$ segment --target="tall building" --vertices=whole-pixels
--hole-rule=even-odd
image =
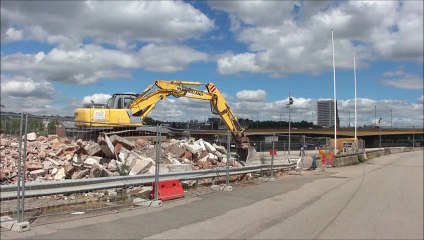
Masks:
[[[334,127],[334,101],[332,100],[325,100],[321,101],[317,101],[317,122],[318,126],[327,127]],[[336,104],[336,110],[337,126],[339,126],[339,119],[337,105],[337,101]]]

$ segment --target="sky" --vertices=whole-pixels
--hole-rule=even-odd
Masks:
[[[398,126],[423,126],[423,1],[130,1],[1,1],[1,97],[2,111],[24,112],[39,114],[72,116],[74,109],[88,102],[104,103],[114,93],[140,93],[157,79],[193,81],[205,83],[213,82],[224,95],[238,118],[288,121],[288,94],[295,100],[291,108],[292,121],[306,120],[316,122],[316,101],[334,98],[332,47],[331,29],[333,29],[336,85],[336,93],[341,126],[354,125],[354,57],[356,61],[357,101],[357,126],[372,125],[381,117],[383,127]],[[150,116],[156,119],[171,121],[204,120],[212,116],[208,102],[184,98],[169,98],[158,103]]]

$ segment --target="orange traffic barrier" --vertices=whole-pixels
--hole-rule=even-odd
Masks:
[[[277,150],[274,149],[274,151],[272,150],[268,151],[270,152],[270,156],[275,155],[277,155]]]
[[[164,181],[159,181],[158,186],[158,200],[162,200],[163,201],[175,199],[184,197],[184,191],[181,184],[178,180],[166,180]],[[153,181],[152,184],[153,188],[150,194],[150,199],[154,199],[155,185]]]

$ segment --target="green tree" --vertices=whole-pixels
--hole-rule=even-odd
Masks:
[[[49,134],[52,134],[56,132],[56,126],[60,125],[61,123],[62,122],[56,119],[54,119],[52,120],[48,123],[47,130]]]
[[[32,132],[36,132],[39,133],[45,130],[44,123],[43,125],[43,120],[38,118],[31,118],[29,119],[28,120],[28,125],[27,129],[28,133]]]
[[[156,125],[161,123],[160,121],[154,120],[155,119],[149,117],[145,117],[144,119],[143,117],[143,124],[148,125]]]

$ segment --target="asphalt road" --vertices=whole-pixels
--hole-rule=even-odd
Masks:
[[[151,209],[144,208],[132,211],[73,221],[69,221],[34,227],[31,231],[19,234],[11,232],[2,232],[2,238],[53,239],[138,239],[142,238],[157,239],[334,239],[423,239],[423,151],[390,155],[370,160],[365,163],[353,166],[328,169],[326,173],[318,172],[308,172],[303,175],[290,175],[279,178],[275,181],[236,189],[232,192],[217,192],[164,204],[161,208]]]

